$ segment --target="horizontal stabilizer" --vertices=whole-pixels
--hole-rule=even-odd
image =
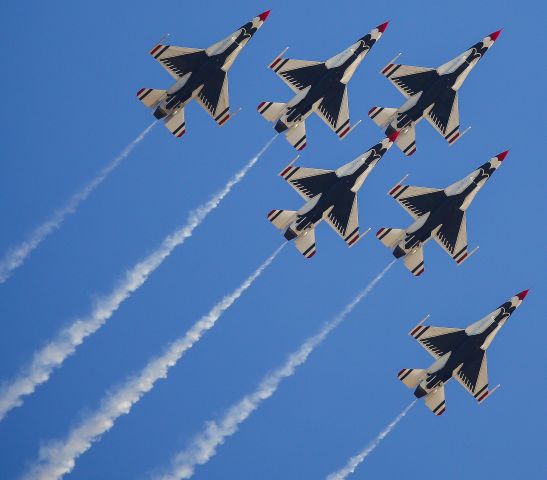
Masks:
[[[287,140],[293,147],[299,151],[303,150],[307,146],[306,137],[306,133],[305,124],[306,123],[302,122],[286,131],[285,135]]]
[[[171,132],[174,135],[178,138],[182,137],[186,131],[185,126],[185,118],[184,109],[179,109],[176,113],[169,117],[165,121],[165,125]]]
[[[267,217],[270,222],[276,227],[280,229],[284,229],[294,220],[296,213],[295,211],[285,210],[273,210],[268,213]]]
[[[406,156],[412,156],[416,151],[416,137],[415,124],[411,123],[402,130],[399,135],[396,141],[397,146],[401,149]]]
[[[405,265],[410,272],[415,276],[419,276],[424,272],[423,247],[421,244],[419,247],[404,256],[403,260]]]
[[[376,237],[386,246],[393,249],[404,237],[404,230],[400,229],[393,229],[391,228],[383,227],[376,233]]]
[[[137,97],[145,106],[149,107],[153,107],[157,105],[161,99],[166,93],[166,90],[155,89],[145,88],[141,88],[137,93]]]
[[[368,114],[371,119],[379,126],[384,129],[385,129],[390,122],[394,115],[396,114],[397,110],[396,108],[386,108],[376,106],[370,109]]]
[[[295,243],[296,248],[308,259],[314,256],[316,252],[315,235],[315,228],[308,229],[298,237],[296,238]]]
[[[258,112],[267,120],[271,122],[276,121],[280,117],[285,106],[285,103],[265,102],[261,102],[257,108]]]
[[[430,410],[437,416],[441,415],[446,411],[445,397],[444,384],[435,389],[425,397],[425,403]]]
[[[415,388],[421,381],[425,375],[426,371],[422,369],[403,369],[398,373],[398,377],[408,388]]]

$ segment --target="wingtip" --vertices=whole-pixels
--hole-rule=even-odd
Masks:
[[[524,299],[527,295],[529,291],[529,289],[528,289],[521,292],[516,295],[519,299],[521,301],[525,300]]]
[[[272,10],[268,10],[264,12],[258,15],[258,16],[262,22],[265,22],[269,15],[271,11]]]
[[[489,35],[489,37],[494,43],[502,32],[502,29],[499,30],[494,32]]]
[[[400,133],[399,131],[396,131],[394,132],[388,136],[388,139],[392,142],[394,142],[398,137]]]
[[[497,155],[496,154],[497,159],[501,162],[503,162],[507,155],[508,155],[509,151],[510,150],[505,150],[507,151],[502,152]]]
[[[389,21],[387,21],[382,24],[376,27],[379,31],[381,33],[383,33],[386,29],[389,23]]]

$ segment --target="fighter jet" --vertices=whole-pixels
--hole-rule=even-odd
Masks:
[[[498,30],[472,46],[466,51],[452,60],[437,68],[430,68],[401,65],[393,63],[400,54],[396,57],[381,71],[408,100],[398,109],[393,108],[373,107],[369,112],[369,117],[389,135],[394,130],[402,131],[396,143],[406,156],[410,156],[416,152],[415,126],[424,116],[434,128],[451,144],[463,135],[465,131],[460,135],[460,129],[458,101],[458,92],[466,77],[497,39],[502,30]]]
[[[186,131],[184,107],[193,97],[219,125],[225,124],[230,117],[227,72],[243,48],[266,20],[270,11],[265,11],[224,39],[205,49],[198,49],[158,44],[149,52],[177,82],[167,90],[143,88],[138,91],[137,96],[146,106],[154,109],[155,118],[164,120],[166,127],[179,139]]]
[[[275,123],[275,130],[280,133],[284,132],[287,140],[297,151],[306,147],[306,137],[305,120],[315,111],[342,140],[356,125],[350,127],[347,86],[356,69],[387,27],[388,21],[375,28],[348,48],[325,62],[285,59],[281,58],[287,49],[282,52],[269,66],[297,95],[287,103],[261,102],[257,108],[260,114],[267,120]]]
[[[398,134],[396,131],[389,137],[384,139],[351,162],[346,164],[335,170],[326,170],[297,167],[293,166],[294,161],[278,174],[289,183],[306,201],[305,205],[298,211],[283,210],[272,210],[267,216],[268,220],[275,226],[283,231],[284,237],[289,241],[295,239],[295,247],[307,258],[311,258],[316,254],[315,228],[323,219],[335,230],[350,247],[356,243],[364,234],[360,236],[359,231],[357,193],[372,170],[387,151],[392,145]]]
[[[509,152],[505,151],[492,158],[463,179],[443,189],[417,187],[402,185],[401,181],[388,192],[416,221],[405,230],[388,228],[381,228],[376,235],[381,242],[393,251],[393,255],[397,258],[403,257],[404,263],[414,276],[419,276],[424,272],[423,245],[432,238],[459,264],[468,258],[474,251],[468,254],[466,219],[466,211],[478,192],[501,164]]]
[[[403,369],[398,373],[398,377],[408,388],[415,388],[414,395],[418,398],[424,398],[426,405],[437,417],[446,411],[444,386],[453,376],[480,404],[500,386],[488,390],[488,380],[486,351],[496,335],[501,328],[527,295],[528,290],[524,290],[512,297],[487,316],[463,329],[428,326],[422,325],[426,318],[410,331],[409,335],[416,339],[436,360],[427,370],[421,369]]]

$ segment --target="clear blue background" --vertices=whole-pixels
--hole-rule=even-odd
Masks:
[[[411,399],[411,393],[395,377],[401,367],[426,367],[431,358],[406,335],[409,329],[428,312],[434,325],[463,326],[481,317],[517,292],[531,287],[531,293],[489,350],[490,384],[502,383],[504,387],[480,407],[455,381],[447,386],[447,413],[437,419],[420,403],[351,478],[412,478],[433,472],[446,478],[542,478],[546,471],[545,294],[545,2],[488,1],[438,2],[210,2],[60,2],[7,2],[0,18],[1,82],[0,253],[17,243],[61,205],[152,121],[151,113],[135,99],[139,87],[167,88],[172,80],[146,52],[168,31],[171,44],[205,48],[259,13],[272,7],[271,16],[230,70],[230,102],[244,111],[221,129],[194,103],[187,108],[187,133],[181,142],[160,125],[56,233],[47,239],[0,290],[0,379],[11,379],[39,347],[77,316],[88,313],[96,297],[109,292],[125,272],[186,219],[188,211],[205,201],[274,134],[254,109],[261,100],[288,101],[292,92],[265,66],[287,45],[292,58],[326,60],[387,19],[390,27],[358,70],[349,87],[352,120],[365,120],[343,143],[315,116],[308,121],[308,146],[298,164],[332,169],[355,158],[382,137],[381,131],[365,116],[372,105],[399,107],[404,98],[377,72],[400,50],[402,63],[436,67],[502,26],[503,34],[468,78],[460,94],[461,123],[474,129],[452,148],[424,121],[417,127],[417,154],[408,160],[394,147],[368,179],[359,196],[361,227],[406,226],[412,220],[385,192],[407,172],[410,184],[437,187],[447,186],[502,150],[512,149],[504,164],[477,197],[468,215],[469,242],[482,246],[479,253],[459,268],[436,244],[426,247],[426,274],[415,280],[400,264],[308,360],[195,475],[204,479],[321,479],[366,445]],[[79,460],[70,479],[141,479],[162,467],[201,430],[206,419],[217,418],[336,313],[392,259],[389,252],[371,234],[350,251],[325,224],[317,232],[318,254],[308,262],[291,246],[162,381]],[[280,244],[282,239],[264,217],[271,208],[298,208],[302,200],[276,175],[295,154],[284,140],[279,138],[250,174],[98,333],[89,338],[53,377],[0,424],[0,479],[17,478],[36,457],[41,442],[62,436],[98,403],[105,391],[136,372],[236,286]]]

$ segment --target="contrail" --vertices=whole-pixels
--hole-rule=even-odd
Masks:
[[[177,454],[174,458],[169,472],[159,476],[160,480],[170,480],[189,479],[194,473],[196,466],[205,464],[215,455],[217,447],[238,430],[239,425],[249,417],[263,402],[274,394],[282,380],[293,375],[297,367],[303,364],[313,350],[321,344],[332,330],[336,328],[357,305],[362,300],[368,295],[396,261],[393,261],[377,276],[333,319],[325,324],[319,332],[306,340],[296,352],[292,353],[281,367],[264,377],[256,390],[252,393],[245,396],[238,402],[230,407],[219,421],[209,421],[202,432],[196,436],[187,449]]]
[[[273,261],[285,245],[284,243],[269,257],[235,290],[230,294],[226,296],[188,330],[185,335],[171,343],[165,353],[149,362],[138,375],[130,378],[112,393],[107,395],[100,403],[100,407],[69,433],[65,440],[54,442],[40,449],[39,460],[23,478],[29,480],[48,480],[59,479],[69,472],[74,468],[77,458],[89,449],[102,435],[113,427],[116,419],[122,415],[129,413],[133,405],[139,401],[145,393],[149,392],[157,381],[167,377],[168,372],[195,343],[200,340],[204,333],[213,327],[218,319],[253,283]]]
[[[347,464],[343,468],[336,472],[332,473],[327,476],[326,480],[344,480],[355,471],[358,466],[363,462],[368,455],[374,451],[379,444],[395,427],[400,421],[409,411],[413,407],[417,400],[415,400],[405,408],[373,441],[363,450],[355,456],[350,458]]]
[[[72,195],[66,205],[57,211],[47,220],[30,233],[27,239],[18,245],[12,248],[8,251],[0,262],[0,284],[6,282],[16,268],[22,265],[31,252],[47,237],[61,226],[66,217],[74,213],[82,202],[106,179],[111,172],[121,164],[123,160],[127,158],[132,151],[144,138],[155,125],[156,121],[150,125],[140,134],[116,157],[107,165],[82,189],[78,192]]]
[[[10,383],[3,386],[0,390],[0,422],[9,410],[22,404],[22,398],[34,392],[37,386],[47,381],[53,370],[61,365],[68,356],[72,354],[85,338],[98,330],[130,295],[146,282],[148,278],[172,252],[175,248],[183,243],[203,221],[211,211],[215,209],[237,183],[239,183],[273,142],[274,138],[238,172],[227,182],[223,189],[218,192],[206,203],[191,212],[185,225],[179,228],[165,238],[159,247],[149,255],[126,272],[124,280],[108,295],[99,299],[91,313],[87,316],[76,320],[66,328],[60,331],[56,338],[35,353],[32,362]]]

